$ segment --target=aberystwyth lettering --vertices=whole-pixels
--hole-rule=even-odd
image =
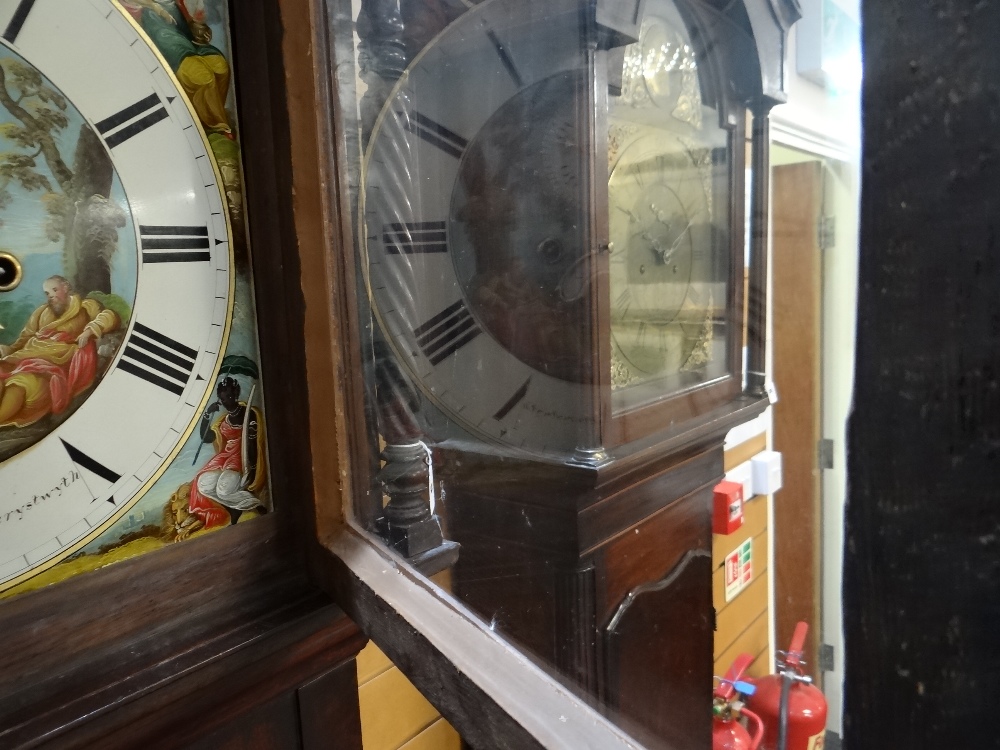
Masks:
[[[34,508],[47,501],[59,499],[69,487],[81,479],[80,472],[74,470],[60,479],[56,486],[43,493],[34,495],[31,499],[17,507],[6,511],[0,518],[0,524],[10,523],[21,520]]]
[[[524,405],[526,410],[539,415],[556,419],[564,422],[568,422],[582,424],[589,421],[588,417],[572,415],[562,414],[529,402]]]

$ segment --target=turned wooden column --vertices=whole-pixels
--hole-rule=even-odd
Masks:
[[[419,394],[397,364],[385,341],[375,341],[376,383],[379,431],[385,443],[380,455],[383,464],[376,477],[387,503],[376,511],[376,530],[391,547],[426,574],[430,575],[453,565],[458,556],[459,544],[444,539],[439,519],[431,510],[432,475],[431,468],[432,455],[425,441],[419,417],[422,401]]]

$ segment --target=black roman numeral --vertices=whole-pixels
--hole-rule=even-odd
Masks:
[[[3,35],[4,39],[11,44],[15,43],[16,38],[20,32],[34,4],[35,0],[21,0],[18,5]]]
[[[461,157],[468,144],[467,140],[440,124],[415,111],[405,112],[396,112],[403,122],[403,126],[406,130],[415,134],[429,144],[456,158]]]
[[[77,466],[88,471],[101,478],[113,486],[121,477],[121,475],[89,456],[71,444],[60,438],[60,441],[63,445],[72,462]],[[106,500],[114,506],[115,502],[113,495]],[[84,483],[90,489],[89,485],[84,478]],[[98,494],[91,490],[91,494]]]
[[[140,225],[140,238],[142,250],[142,259],[144,263],[165,263],[210,261],[211,257],[207,226],[160,226]]]
[[[615,300],[614,307],[618,317],[621,318],[625,317],[631,305],[631,290],[626,287]]]
[[[183,394],[184,389],[193,371],[198,352],[164,335],[137,322],[127,342],[125,350],[117,367],[144,380],[179,396]]]
[[[647,321],[640,321],[638,326],[637,337],[637,346],[643,347],[645,341],[647,329]]]
[[[530,386],[531,378],[529,377],[511,397],[494,415],[495,420],[500,421],[504,419],[526,396]]]
[[[506,48],[499,39],[494,31],[491,29],[486,32],[498,55],[503,66],[515,84],[519,89],[523,87],[523,80],[508,52]]]
[[[129,139],[168,117],[168,113],[158,96],[154,93],[136,103],[105,119],[95,124],[95,127],[104,138],[109,148],[114,148]]]
[[[436,365],[456,352],[481,333],[480,329],[466,307],[464,301],[460,300],[414,329],[418,345],[432,365]]]
[[[442,253],[447,252],[448,248],[446,242],[446,224],[443,220],[438,222],[393,223],[385,225],[383,232],[383,241],[387,254]]]

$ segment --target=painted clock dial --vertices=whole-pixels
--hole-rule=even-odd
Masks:
[[[475,7],[445,29],[413,62],[389,98],[373,130],[365,160],[361,203],[367,283],[377,318],[397,356],[427,395],[450,417],[479,437],[535,453],[572,453],[590,418],[582,412],[591,387],[580,365],[586,358],[577,321],[585,316],[584,279],[580,278],[587,204],[582,155],[588,152],[584,119],[587,75],[576,2],[558,2],[536,7],[525,0],[493,0]]]
[[[160,475],[192,429],[212,390],[229,333],[234,289],[229,225],[215,166],[200,130],[171,72],[129,17],[110,0],[7,0],[0,3],[0,140],[5,140],[0,168],[0,249],[17,260],[22,278],[14,289],[0,294],[0,316],[20,321],[20,334],[0,351],[0,588],[17,582],[73,552],[128,510]]]

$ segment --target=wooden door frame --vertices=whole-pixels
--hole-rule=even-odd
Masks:
[[[818,223],[823,214],[825,176],[822,157],[804,153],[802,161],[772,167],[772,182],[774,203],[772,248],[774,271],[772,298],[772,374],[779,396],[772,423],[772,445],[783,454],[785,486],[773,502],[773,566],[776,648],[785,649],[797,620],[807,620],[810,629],[806,645],[806,668],[821,685],[823,674],[818,665],[818,652],[822,637],[822,475],[818,460],[818,444],[823,435],[823,259],[818,237]],[[814,172],[811,199],[813,213],[802,244],[796,244],[796,250],[807,251],[792,257],[779,258],[781,240],[778,236],[779,169],[796,167]],[[795,376],[783,372],[779,358],[786,355],[796,357]],[[795,351],[782,353],[779,338],[785,341],[785,329]],[[810,528],[793,535],[789,530],[800,525],[803,513]],[[793,196],[797,201],[808,194],[806,189],[798,189]],[[801,579],[802,567],[811,568],[807,581]],[[801,383],[802,372],[811,373],[806,384]],[[806,508],[796,501],[806,492]],[[791,309],[782,309],[786,300],[790,301]],[[783,329],[782,322],[789,322],[789,328]],[[802,329],[808,325],[813,335]],[[796,431],[785,438],[788,429]]]

